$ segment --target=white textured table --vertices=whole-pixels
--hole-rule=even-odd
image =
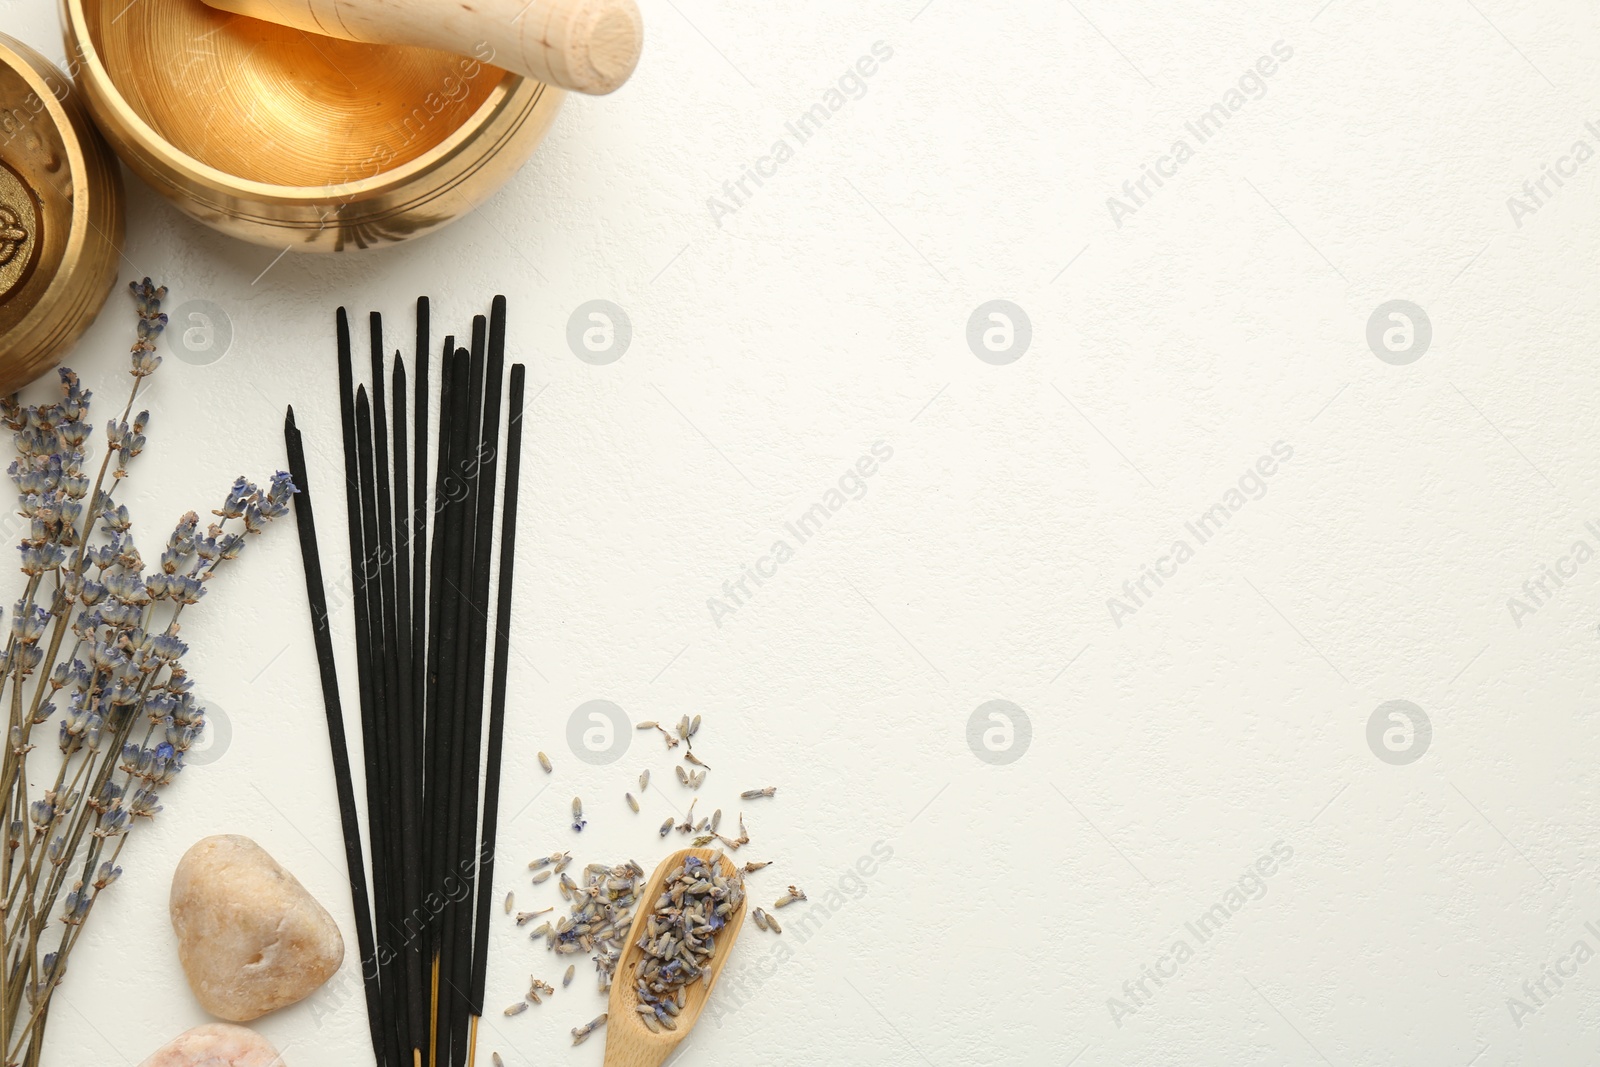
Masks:
[[[283,405],[297,406],[322,486],[338,477],[332,307],[383,311],[403,334],[417,293],[434,296],[436,323],[462,323],[503,290],[534,399],[524,477],[501,881],[542,906],[521,865],[572,840],[563,813],[576,792],[591,812],[578,861],[659,858],[654,828],[681,796],[660,746],[640,734],[615,764],[582,763],[567,745],[568,717],[586,700],[612,700],[634,719],[704,713],[705,808],[770,783],[780,796],[751,809],[752,854],[778,859],[758,893],[798,881],[816,903],[780,940],[748,928],[730,972],[724,1017],[694,1034],[683,1064],[1576,1064],[1593,1062],[1600,1004],[1600,926],[1596,884],[1600,414],[1595,365],[1600,109],[1590,98],[1600,27],[1585,4],[1478,0],[1390,9],[1358,0],[1171,10],[1109,3],[752,5],[646,0],[650,41],[636,82],[612,99],[570,101],[545,146],[509,188],[469,219],[411,246],[341,258],[282,257],[210,234],[132,182],[129,267],[223,309],[233,333],[224,359],[162,367],[151,441],[126,497],[148,542],[186,507],[210,508],[237,471],[259,476],[280,464]],[[210,762],[183,775],[76,957],[52,1023],[52,1064],[130,1063],[203,1016],[177,970],[164,903],[176,857],[205,833],[251,834],[333,908],[353,945],[327,747],[292,529],[257,542],[187,630],[198,687],[223,725]],[[586,978],[514,1020],[496,1013],[557,964],[507,924],[495,943],[484,1045],[511,1065],[600,1062],[601,1041],[569,1052],[567,1030],[601,1010]],[[296,1067],[370,1063],[352,946],[344,984],[258,1023]],[[595,365],[568,350],[568,316],[595,298],[626,309],[633,337],[621,360]],[[70,360],[105,396],[120,392],[130,317],[119,295]],[[876,50],[876,72],[804,142],[787,127]],[[3,27],[60,57],[52,4],[0,0]],[[621,794],[647,764],[665,788],[633,817]],[[324,554],[338,559],[340,499],[323,492]],[[1022,320],[968,320],[992,299],[1021,307]],[[1010,748],[989,701],[1011,701]],[[871,477],[846,475],[877,447]]]

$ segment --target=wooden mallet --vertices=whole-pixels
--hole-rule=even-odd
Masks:
[[[621,86],[636,69],[643,43],[642,19],[635,0],[204,0],[213,8],[326,36],[374,44],[415,46],[471,55],[499,67],[560,88],[593,95],[609,94]]]

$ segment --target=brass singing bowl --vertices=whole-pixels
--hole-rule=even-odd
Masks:
[[[473,210],[516,172],[546,133],[564,93],[492,66],[492,56],[459,56],[424,49],[371,45],[323,37],[212,9],[200,0],[62,0],[67,50],[91,114],[125,163],[182,210],[207,225],[258,244],[297,250],[335,251],[397,242],[434,229]]]
[[[69,80],[40,54],[0,33],[0,394],[9,394],[50,369],[60,355],[83,333],[105,300],[116,279],[123,232],[123,186],[115,161],[80,106]]]

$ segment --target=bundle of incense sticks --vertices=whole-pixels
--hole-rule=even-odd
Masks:
[[[371,379],[357,384],[346,311],[337,311],[339,383],[364,786],[370,848],[363,847],[304,447],[291,407],[284,426],[291,472],[300,491],[295,504],[343,828],[372,1041],[378,1067],[455,1067],[474,1063],[477,1025],[483,1011],[504,721],[525,371],[521,364],[511,367],[507,417],[501,446],[506,303],[497,295],[488,318],[473,319],[470,348],[445,338],[439,372],[437,439],[429,496],[429,304],[418,299],[414,374],[409,379],[399,351],[386,374],[382,318],[370,318]],[[498,466],[505,456],[496,587],[493,543]],[[494,656],[487,655],[491,618],[494,624]]]

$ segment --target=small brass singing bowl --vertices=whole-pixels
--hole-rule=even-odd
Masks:
[[[116,163],[82,109],[70,82],[44,56],[0,33],[0,395],[10,393],[49,370],[92,321],[116,281],[123,233],[123,185]]]
[[[564,93],[491,65],[492,55],[462,56],[415,48],[371,45],[323,37],[212,9],[200,0],[62,0],[67,49],[87,106],[113,147],[129,167],[187,214],[223,232],[264,246],[305,251],[339,251],[398,242],[435,229],[475,209],[517,171],[547,131]]]

